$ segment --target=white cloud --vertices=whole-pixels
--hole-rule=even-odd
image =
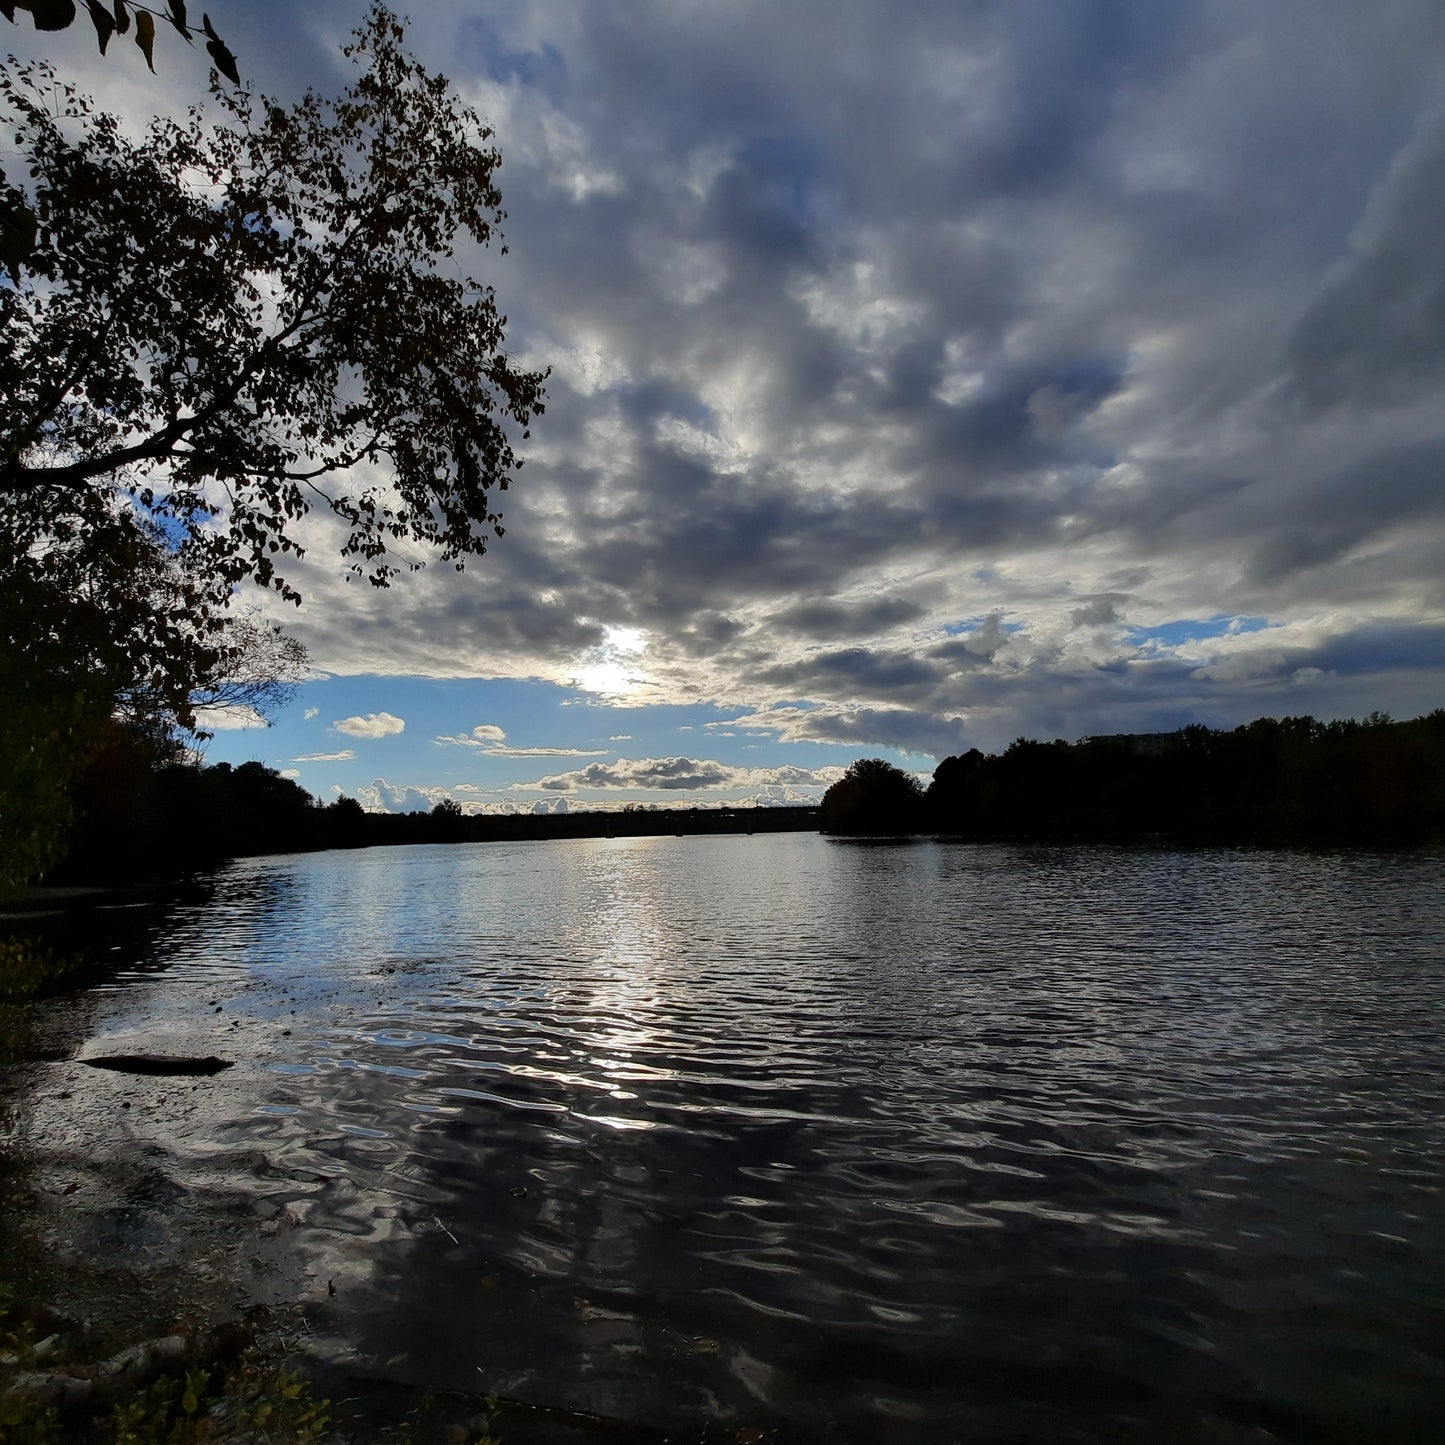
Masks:
[[[206,732],[236,731],[257,728],[266,728],[271,724],[253,708],[246,706],[224,708],[202,708],[196,710],[196,725],[198,730]]]
[[[505,733],[502,728],[492,725],[481,725],[466,734],[442,735],[432,739],[437,744],[478,748],[486,756],[517,758],[540,757],[595,757],[604,755],[603,750],[588,750],[557,746],[515,747],[504,743]]]
[[[320,711],[319,707],[312,706],[305,709],[303,715],[304,720],[310,721],[319,715]]]
[[[355,749],[343,749],[338,751],[326,753],[322,752],[299,755],[291,760],[296,763],[315,763],[348,761],[354,759],[357,755]]]
[[[353,737],[375,739],[400,734],[406,729],[404,720],[387,712],[380,712],[359,716],[353,716],[333,722],[333,730]]]
[[[533,757],[597,757],[605,755],[605,750],[595,750],[547,746],[525,747],[499,746],[482,750],[489,756],[518,758]]]
[[[367,811],[386,813],[428,812],[437,804],[449,796],[449,790],[443,787],[420,787],[412,785],[395,785],[382,778],[375,778],[371,785],[358,787],[354,794]]]
[[[501,727],[494,725],[479,725],[467,733],[452,735],[441,735],[433,739],[434,743],[488,749],[504,741],[506,734]]]
[[[535,789],[561,793],[616,789],[665,792],[751,788],[805,787],[822,790],[843,773],[840,767],[809,769],[789,765],[767,768],[743,767],[714,760],[674,757],[662,759],[618,759],[610,764],[594,764],[576,771],[544,777],[533,783],[512,785],[517,792]]]

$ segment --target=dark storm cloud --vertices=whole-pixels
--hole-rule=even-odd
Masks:
[[[828,640],[844,637],[871,635],[889,628],[913,622],[925,615],[925,608],[918,602],[908,598],[883,596],[865,603],[848,605],[826,601],[802,601],[772,616],[772,622],[805,637]]]
[[[923,659],[909,653],[877,652],[862,648],[851,648],[812,655],[796,662],[760,668],[754,678],[795,696],[818,696],[841,700],[918,695],[942,679],[939,670]]]
[[[748,629],[745,624],[723,613],[703,611],[694,614],[690,623],[676,632],[677,639],[686,652],[699,656],[713,655],[734,643]]]
[[[1368,675],[1378,671],[1424,671],[1445,667],[1445,625],[1422,623],[1372,625],[1324,640],[1315,646],[1289,649],[1282,653],[1274,671],[1277,675],[1297,673],[1303,669],[1313,669],[1322,673],[1352,676]]]
[[[674,757],[666,759],[619,760],[612,764],[593,764],[570,773],[543,778],[534,785],[550,791],[571,792],[579,789],[626,788],[671,791],[715,788],[732,785],[737,770],[717,762]]]
[[[1445,103],[1423,117],[1416,135],[1397,158],[1366,213],[1348,259],[1309,308],[1290,337],[1289,354],[1299,391],[1314,406],[1405,401],[1425,388],[1438,389],[1445,374],[1445,234]]]
[[[514,785],[520,790],[540,789],[556,793],[618,789],[669,792],[746,788],[823,788],[835,779],[841,769],[831,768],[815,770],[792,766],[764,768],[738,766],[715,760],[700,760],[680,756],[667,758],[618,759],[611,764],[599,763],[571,772],[548,776],[531,783]]]
[[[1252,554],[1247,575],[1264,583],[1275,583],[1295,572],[1335,562],[1348,551],[1388,529],[1406,522],[1438,531],[1445,520],[1445,436],[1422,444],[1394,448],[1363,458],[1318,480],[1296,516],[1280,516],[1272,535]]]
[[[1073,628],[1105,626],[1122,620],[1119,607],[1128,600],[1120,594],[1107,594],[1087,599],[1082,606],[1072,609],[1069,614],[1070,624]]]

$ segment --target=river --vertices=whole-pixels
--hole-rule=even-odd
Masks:
[[[305,1313],[306,1349],[320,1365],[402,1385],[484,1393],[688,1432],[776,1429],[784,1441],[1433,1441],[1445,1414],[1445,851],[1338,853],[854,843],[787,834],[435,846],[241,860],[218,872],[208,899],[178,907],[118,972],[47,1007],[78,1019],[80,1055],[157,1050],[234,1059],[214,1080],[153,1080],[50,1062],[20,1106],[17,1139],[47,1142],[55,1193],[79,1179],[66,1249],[190,1271],[247,1301],[290,1299]],[[186,1242],[189,1216],[225,1219],[225,1244]],[[129,1159],[126,1210],[90,1186]]]

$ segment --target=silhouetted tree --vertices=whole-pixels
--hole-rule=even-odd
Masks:
[[[305,668],[305,649],[270,625],[204,605],[204,589],[194,584],[154,523],[110,499],[93,526],[81,531],[49,526],[44,508],[17,506],[15,498],[0,493],[0,695],[7,703],[0,711],[0,887],[12,886],[54,865],[63,850],[66,827],[75,813],[119,815],[96,799],[117,797],[119,769],[131,765],[144,772],[169,764],[177,750],[175,731],[194,727],[196,707],[245,708],[266,715],[281,704]],[[138,775],[129,785],[138,796],[150,785]]]
[[[460,241],[489,244],[504,216],[493,176],[501,160],[478,116],[402,50],[403,27],[378,4],[344,51],[363,71],[338,102],[310,95],[292,108],[215,88],[223,124],[158,119],[139,140],[40,67],[0,66],[0,104],[13,141],[33,179],[17,203],[36,219],[35,241],[0,293],[0,492],[48,512],[50,526],[82,534],[111,517],[106,504],[117,494],[160,523],[217,605],[246,576],[296,598],[277,563],[302,551],[294,523],[316,504],[342,520],[350,570],[383,587],[400,568],[391,549],[398,541],[428,544],[459,566],[501,530],[489,496],[520,466],[511,442],[541,408],[544,375],[515,367],[503,349],[504,321],[491,288],[462,274],[454,256]]]
[[[30,179],[0,188],[0,605],[0,663],[0,685],[21,703],[0,730],[0,878],[32,873],[56,852],[55,819],[66,814],[65,787],[86,757],[75,745],[81,722],[166,713],[187,727],[199,703],[263,703],[295,668],[294,643],[236,623],[226,610],[237,584],[248,577],[299,602],[280,565],[303,552],[295,524],[315,505],[344,522],[342,553],[352,572],[384,587],[399,569],[397,542],[428,544],[459,567],[502,530],[490,499],[521,465],[511,441],[541,409],[544,375],[515,367],[502,349],[505,323],[490,287],[464,276],[454,257],[458,244],[488,245],[504,217],[493,175],[501,160],[478,116],[403,51],[403,27],[378,4],[345,50],[362,72],[338,102],[310,95],[292,108],[212,87],[223,122],[158,120],[138,139],[41,66],[0,65],[0,114]],[[69,24],[65,5],[30,6],[42,27]],[[151,13],[125,0],[111,15],[134,14],[138,29]],[[165,16],[184,33],[187,14],[174,0]]]
[[[1379,841],[1418,838],[1445,827],[1445,715],[1445,710],[1407,723],[1394,723],[1385,715],[1327,723],[1309,717],[1263,718],[1229,731],[1192,726],[1171,734],[1121,735],[1047,744],[1020,738],[1001,755],[986,757],[976,751],[940,762],[927,797],[930,826],[940,832],[969,836],[992,835],[1123,838],[1151,834],[1198,840],[1277,841],[1320,839]]]
[[[920,825],[923,791],[914,778],[887,761],[875,758],[859,760],[850,765],[843,776],[828,788],[822,799],[820,820],[823,831],[841,834],[902,834],[913,830]]]

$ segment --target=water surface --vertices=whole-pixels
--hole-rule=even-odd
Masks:
[[[175,1192],[237,1198],[251,1291],[299,1291],[318,1356],[405,1384],[485,1391],[673,1428],[780,1427],[786,1440],[1435,1440],[1445,1411],[1445,855],[848,844],[802,835],[463,845],[245,860],[222,871],[211,902],[182,911],[142,963],[86,997],[97,1022],[86,1053],[169,1048],[238,1059],[212,1086],[146,1093],[147,1082],[75,1069],[38,1128],[103,1117]]]

